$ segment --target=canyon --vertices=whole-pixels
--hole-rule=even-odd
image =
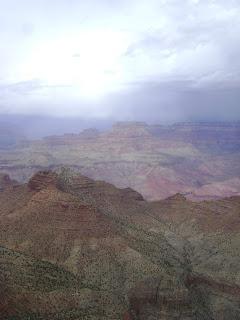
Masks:
[[[214,122],[186,123],[178,123],[170,125],[150,125],[140,122],[121,122],[113,125],[111,129],[99,132],[95,129],[88,129],[76,134],[67,134],[60,136],[51,136],[36,140],[29,140],[20,136],[15,144],[8,147],[4,144],[0,151],[0,173],[7,173],[11,178],[25,183],[36,171],[47,169],[57,170],[63,166],[73,169],[78,172],[93,179],[103,180],[122,188],[130,187],[142,194],[146,200],[159,200],[178,193],[184,194],[188,199],[195,200],[219,199],[228,196],[240,195],[240,122],[218,123]]]
[[[234,196],[217,200],[209,200],[194,202],[179,193],[162,200],[148,202],[137,192],[130,188],[118,188],[104,181],[96,181],[67,169],[56,171],[39,171],[27,183],[21,184],[5,176],[3,180],[8,181],[2,188],[0,194],[0,318],[6,320],[90,319],[128,320],[173,319],[188,320],[197,319],[218,320],[239,319],[240,311],[240,275],[239,271],[240,259],[239,249],[240,239],[240,196]]]
[[[103,131],[88,129],[76,134],[66,134],[29,141],[23,134],[11,140],[2,128],[0,150],[0,317],[4,320],[122,320],[238,320],[240,315],[240,253],[240,123],[180,123],[172,125],[152,125],[136,122],[123,122],[114,124],[111,129]]]

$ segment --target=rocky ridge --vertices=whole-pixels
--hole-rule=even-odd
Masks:
[[[1,319],[33,319],[38,320],[47,319],[107,319],[136,320],[165,319],[196,320],[204,319],[219,320],[238,319],[240,314],[240,277],[239,273],[240,257],[239,253],[240,233],[240,197],[233,197],[215,201],[191,202],[180,193],[165,200],[150,202],[145,201],[140,194],[131,189],[120,189],[103,181],[96,181],[65,169],[57,173],[46,171],[35,174],[28,183],[12,188],[6,188],[0,194],[0,240],[1,296],[0,309]]]

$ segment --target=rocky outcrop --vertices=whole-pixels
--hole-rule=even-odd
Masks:
[[[239,246],[240,242],[240,197],[233,197],[217,201],[191,202],[180,194],[168,199],[156,202],[147,202],[137,193],[131,189],[120,189],[106,182],[93,180],[64,169],[58,173],[50,172],[40,172],[32,177],[28,184],[8,189],[0,194],[0,269],[0,314],[3,320],[32,318],[38,320],[47,319],[132,320],[168,319],[193,320],[199,319],[216,320],[238,319],[240,314],[239,306],[240,264]]]
[[[180,201],[185,201],[187,200],[185,196],[183,194],[179,193],[176,194],[167,198],[166,200],[173,201],[178,201],[182,202]]]
[[[53,172],[49,171],[40,171],[31,178],[28,183],[28,186],[31,190],[36,191],[40,191],[49,187],[56,187],[57,183],[57,174]]]

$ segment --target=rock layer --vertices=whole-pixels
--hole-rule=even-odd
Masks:
[[[86,130],[78,134],[67,134],[60,136],[51,136],[38,141],[25,141],[11,149],[0,153],[0,172],[9,174],[10,177],[22,182],[26,182],[32,174],[40,170],[50,170],[65,166],[69,167],[90,178],[107,181],[121,188],[129,187],[136,190],[148,200],[160,200],[178,193],[183,193],[190,199],[195,200],[216,199],[226,196],[240,195],[240,123],[181,123],[170,125],[148,125],[144,123],[126,122],[115,124],[112,129],[104,132],[99,132],[93,129]]]
[[[0,266],[0,311],[1,319],[23,319],[48,320],[52,319],[129,320],[172,319],[188,320],[205,319],[220,320],[238,319],[240,314],[240,276],[239,272],[240,258],[239,252],[240,236],[240,197],[233,197],[220,200],[195,203],[188,200],[181,194],[156,202],[147,202],[136,192],[130,189],[119,189],[108,183],[101,181],[95,181],[67,170],[63,170],[58,173],[48,172],[39,172],[31,178],[28,184],[6,189],[0,193]]]

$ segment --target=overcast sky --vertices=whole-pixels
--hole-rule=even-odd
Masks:
[[[189,120],[240,120],[240,0],[234,0],[50,0],[0,0],[0,113],[25,114],[48,114],[58,116],[79,116],[85,118],[110,118],[120,120]]]

